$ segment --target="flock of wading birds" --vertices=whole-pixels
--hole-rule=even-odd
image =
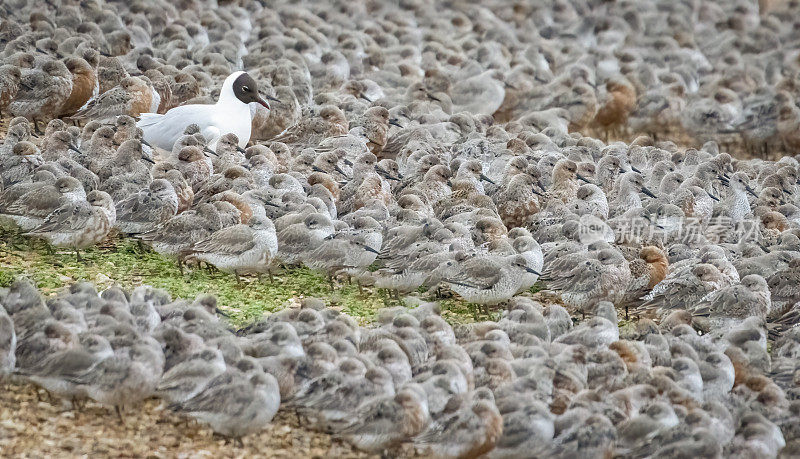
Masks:
[[[280,407],[296,410],[309,426],[340,436],[366,451],[431,454],[444,457],[715,457],[787,457],[800,454],[800,165],[793,155],[800,146],[800,19],[795,1],[651,2],[546,1],[542,2],[316,2],[127,2],[6,0],[0,6],[0,111],[8,128],[0,148],[0,216],[28,236],[80,252],[118,231],[182,262],[202,262],[235,274],[268,273],[272,267],[304,265],[337,279],[344,276],[401,294],[447,288],[472,304],[506,304],[500,320],[451,327],[433,303],[381,310],[377,324],[365,327],[314,298],[234,332],[218,316],[214,297],[178,301],[151,287],[98,291],[86,282],[47,300],[22,278],[0,293],[0,368],[78,407],[87,397],[120,412],[153,395],[223,435],[239,438],[266,426]],[[544,305],[520,295],[541,279],[564,303]],[[724,151],[734,147],[741,152],[784,154],[778,161],[737,159]],[[616,310],[643,316],[635,324],[618,328]],[[569,313],[590,316],[574,325]]]

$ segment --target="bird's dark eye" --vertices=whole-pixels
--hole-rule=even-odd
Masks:
[[[243,91],[248,92],[250,91],[250,88],[247,86],[243,86],[242,89]]]

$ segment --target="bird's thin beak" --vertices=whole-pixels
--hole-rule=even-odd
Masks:
[[[748,185],[745,186],[746,191],[752,195],[752,196],[757,197],[758,197],[754,190]]]
[[[400,179],[391,175],[389,172],[380,167],[380,166],[376,165],[375,168],[376,172],[387,179],[390,180],[400,181]]]
[[[69,149],[73,151],[82,155],[84,154],[74,145],[70,144],[68,145],[68,149]]]
[[[580,180],[590,184],[592,183],[591,181],[581,175],[576,173],[576,178],[578,178]]]
[[[539,272],[531,268],[527,267],[525,267],[526,271],[533,274],[540,275],[542,275]]]
[[[146,146],[152,149],[154,149],[154,148],[150,143],[143,139],[141,139],[141,143]]]
[[[334,170],[338,172],[346,177],[347,175],[340,167],[337,163],[335,166],[334,164]]]
[[[345,158],[342,160],[346,165],[351,166],[353,166],[353,164],[349,159]]]
[[[372,103],[372,100],[367,97],[367,96],[362,93],[360,93],[359,96],[359,98],[363,99],[370,103]]]
[[[238,151],[243,154],[246,154],[246,151],[242,148],[237,145],[236,147],[237,151]]]
[[[142,155],[141,158],[142,159],[152,164],[155,164],[155,161],[149,157],[145,155]]]
[[[657,196],[652,193],[647,187],[642,187],[641,190],[641,192],[648,196],[653,198],[657,198]]]
[[[272,101],[279,103],[279,104],[282,103],[280,100],[274,97],[267,94],[264,97],[269,100]]]
[[[315,165],[312,165],[311,168],[313,171],[318,172],[325,172],[322,169]]]
[[[712,200],[719,202],[719,198],[716,196],[709,193],[707,193]]]
[[[479,176],[480,180],[482,180],[488,182],[492,184],[496,184],[491,179],[482,173]]]
[[[638,173],[641,173],[641,171],[632,165],[630,165],[631,170]]]
[[[539,196],[544,198],[546,196],[540,192],[539,192],[534,188],[533,187],[532,192],[535,194]]]
[[[267,101],[260,97],[257,97],[257,98],[256,102],[263,106],[264,107],[268,110],[271,110],[271,108]]]
[[[393,125],[400,128],[404,128],[403,127],[396,118],[391,118],[388,123],[391,125]]]
[[[442,101],[431,94],[429,92],[427,95],[428,99],[438,102],[440,102]]]
[[[217,153],[206,146],[206,147],[203,148],[203,151],[207,153],[211,154],[215,156],[218,156]]]
[[[367,245],[363,245],[364,249],[368,251],[379,255],[380,253],[379,251]]]

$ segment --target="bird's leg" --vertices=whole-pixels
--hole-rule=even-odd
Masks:
[[[234,270],[234,273],[236,280],[237,285],[241,285],[241,279],[239,274],[237,270]]]
[[[75,250],[76,258],[78,262],[82,262],[83,260],[83,258],[81,257],[79,249],[76,248]]]
[[[119,418],[120,423],[123,425],[125,425],[125,421],[123,416],[121,407],[117,405],[115,405],[115,409],[117,414]]]
[[[177,263],[179,271],[182,276],[184,275],[183,265],[182,260],[178,259]]]
[[[357,282],[358,289],[359,293],[359,295],[363,296],[364,294],[363,286],[362,285],[360,279],[358,279]]]
[[[629,307],[626,303],[625,308],[625,320],[628,321],[629,319],[629,314],[628,316],[629,308]]]
[[[334,291],[334,283],[333,278],[331,274],[328,274],[327,276],[329,284],[331,291]]]
[[[38,123],[36,119],[37,118],[32,118],[34,125],[36,135],[37,134],[42,134],[38,127]]]

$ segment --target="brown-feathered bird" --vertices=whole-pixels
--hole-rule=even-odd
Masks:
[[[74,114],[92,98],[98,95],[99,89],[96,73],[89,63],[85,59],[78,57],[70,57],[65,60],[65,64],[72,75],[72,89],[69,96],[62,106],[59,116],[70,116]]]
[[[317,146],[325,138],[344,135],[348,133],[348,122],[343,112],[338,108],[334,106],[323,106],[320,110],[317,116],[310,116],[301,118],[299,122],[283,131],[271,140],[293,146]]]
[[[22,116],[34,122],[34,127],[38,131],[38,120],[48,121],[58,115],[64,103],[70,95],[72,88],[72,76],[65,64],[56,60],[49,60],[41,68],[28,71],[23,74],[20,81],[20,88],[15,98],[10,105],[10,110],[14,116]]]

